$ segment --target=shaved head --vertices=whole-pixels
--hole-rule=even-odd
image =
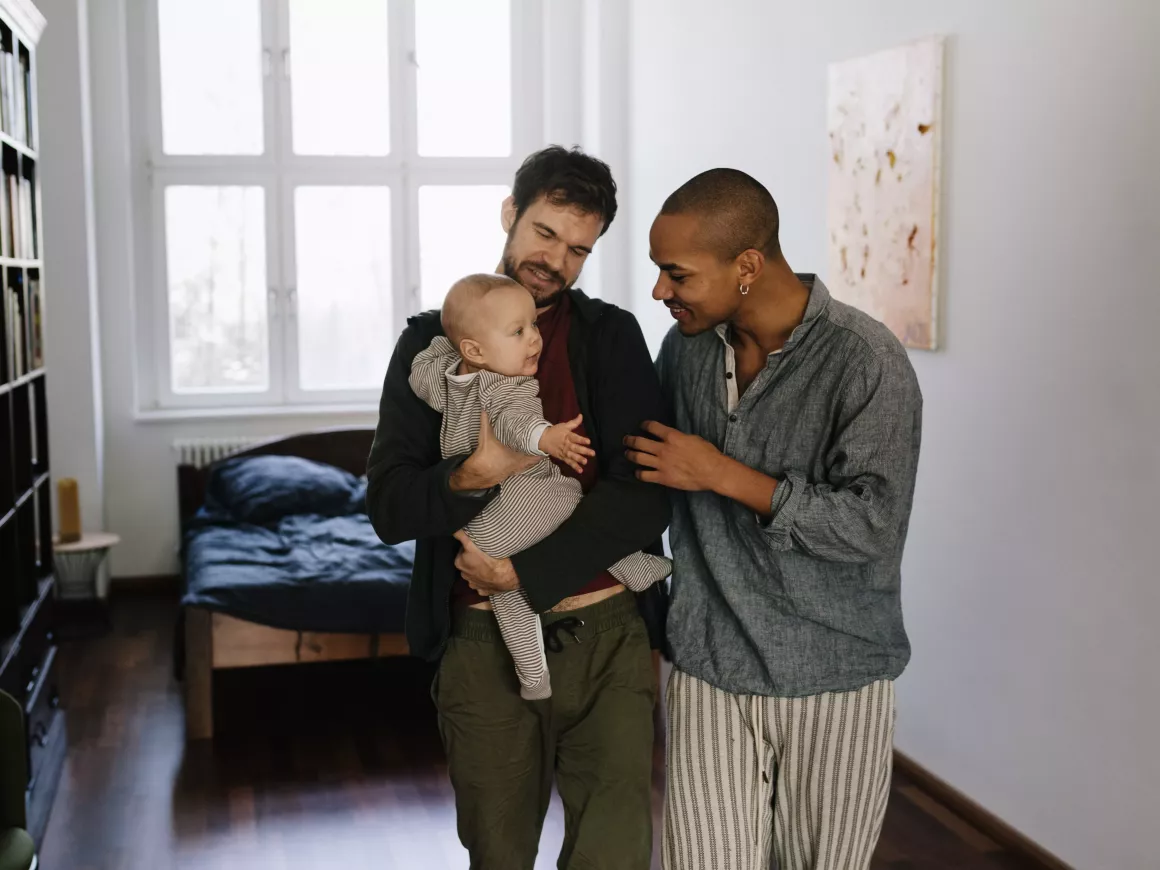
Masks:
[[[745,250],[756,249],[772,260],[780,257],[778,207],[768,190],[758,180],[736,169],[718,168],[703,172],[689,180],[668,197],[661,209],[661,215],[689,215],[698,219],[698,244],[724,261],[734,259]]]
[[[472,337],[472,327],[478,319],[478,305],[492,292],[501,288],[516,288],[528,292],[519,283],[503,275],[486,273],[480,273],[467,276],[457,281],[446,295],[441,312],[441,320],[444,332],[453,345],[457,348],[463,339]]]

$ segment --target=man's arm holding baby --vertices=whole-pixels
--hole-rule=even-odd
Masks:
[[[399,339],[384,381],[378,425],[368,462],[367,512],[379,537],[387,543],[450,535],[467,525],[492,499],[500,482],[537,461],[508,449],[496,440],[485,423],[476,452],[468,455],[442,458],[439,447],[440,415],[415,394],[409,380],[413,361],[438,333],[438,322],[419,322],[408,327]]]
[[[637,481],[634,468],[623,455],[623,438],[637,432],[644,419],[668,419],[652,360],[637,321],[627,312],[619,311],[607,315],[611,319],[590,356],[592,393],[591,401],[598,439],[600,479],[569,518],[546,539],[509,559],[495,560],[484,555],[463,536],[464,549],[456,563],[472,587],[486,595],[523,586],[534,609],[543,612],[577,593],[589,582],[624,557],[659,540],[670,519],[670,506],[666,491]]]

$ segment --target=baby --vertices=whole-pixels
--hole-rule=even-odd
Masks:
[[[545,419],[535,376],[543,344],[536,326],[535,302],[529,292],[515,281],[500,275],[480,274],[461,279],[449,290],[442,309],[442,324],[447,337],[438,337],[413,360],[409,383],[417,395],[443,416],[439,446],[444,457],[469,453],[477,447],[482,412],[486,412],[496,438],[514,451],[545,457],[541,462],[501,483],[499,495],[464,529],[480,550],[494,558],[506,558],[541,541],[567,519],[583,498],[580,481],[564,475],[549,457],[555,457],[579,471],[593,453],[587,440],[574,432],[581,418],[553,426]],[[524,699],[549,698],[551,691],[540,621],[520,588],[490,598],[505,643],[513,658]],[[670,561],[637,551],[611,567],[610,573],[630,590],[643,591],[672,572]]]

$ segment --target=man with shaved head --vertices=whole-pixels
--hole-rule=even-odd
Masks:
[[[673,495],[673,587],[668,632],[674,666],[667,698],[669,722],[663,861],[667,870],[753,870],[770,866],[771,853],[782,870],[868,868],[880,831],[890,784],[894,714],[893,680],[904,670],[910,652],[901,614],[900,567],[911,508],[920,443],[921,395],[913,369],[900,343],[881,323],[833,299],[817,275],[793,273],[780,247],[778,207],[764,185],[741,171],[717,168],[694,177],[666,200],[650,231],[650,255],[660,271],[652,296],[667,306],[676,322],[657,359],[663,389],[675,412],[675,428],[647,422],[649,437],[631,436],[625,442],[641,480],[668,487]]]

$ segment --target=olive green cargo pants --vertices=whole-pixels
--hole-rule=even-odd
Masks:
[[[554,775],[565,811],[565,837],[558,863],[560,870],[648,870],[652,846],[650,794],[656,689],[647,632],[632,595],[624,592],[584,609],[542,616],[553,696],[540,702],[521,699],[513,661],[501,639],[493,613],[469,609],[456,614],[451,638],[432,688],[456,800],[458,833],[471,858],[471,870],[533,870]]]

